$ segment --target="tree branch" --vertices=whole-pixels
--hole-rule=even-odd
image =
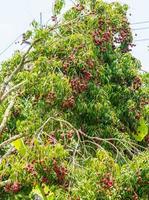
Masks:
[[[0,149],[1,149],[5,146],[16,140],[21,138],[25,136],[22,134],[18,134],[20,135],[16,135],[1,143],[0,145]]]
[[[8,118],[10,114],[10,112],[12,108],[14,105],[16,97],[16,95],[15,95],[10,102],[10,103],[7,108],[4,114],[2,121],[0,125],[0,134],[1,134],[6,125]]]
[[[22,82],[16,85],[11,88],[6,92],[4,93],[0,99],[0,102],[4,101],[11,93],[19,88],[21,87],[19,86],[21,86],[27,81],[22,81]]]
[[[0,165],[4,159],[5,159],[10,155],[16,151],[14,147],[11,147],[0,159]]]
[[[26,57],[32,48],[37,42],[41,40],[41,37],[40,39],[36,39],[31,45],[28,49],[24,54],[22,57],[22,58],[19,64],[10,75],[3,83],[1,87],[1,94],[3,94],[8,84],[13,78],[23,67],[24,66]]]

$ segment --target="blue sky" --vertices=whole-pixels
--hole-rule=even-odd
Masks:
[[[0,53],[21,34],[26,31],[29,27],[30,23],[35,19],[39,21],[39,13],[42,12],[43,14],[43,22],[46,22],[50,18],[53,1],[54,0],[7,0],[3,1],[1,0],[0,9]],[[119,2],[126,3],[128,4],[130,8],[129,13],[133,14],[129,18],[131,23],[143,21],[149,21],[149,0],[119,0]],[[142,42],[136,42],[137,46],[134,48],[133,52],[134,56],[141,60],[143,69],[149,71],[149,53],[148,48],[149,44],[149,40]],[[0,57],[0,62],[7,58],[11,56],[14,51],[19,47],[16,43],[4,53]],[[132,31],[138,33],[137,37],[134,37],[135,40],[140,39],[149,38],[149,29],[146,30]],[[147,24],[132,25],[132,28],[149,27],[149,23]],[[72,0],[67,0],[67,4],[68,8],[72,3]],[[110,2],[113,0],[108,0],[106,1]]]

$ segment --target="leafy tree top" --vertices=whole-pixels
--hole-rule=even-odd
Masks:
[[[67,150],[68,156],[67,160],[74,161],[78,150],[84,157],[93,156],[96,149],[103,148],[111,152],[117,161],[121,163],[125,162],[134,155],[146,147],[148,135],[148,89],[148,74],[144,75],[140,73],[141,65],[139,61],[131,55],[131,50],[134,45],[130,26],[126,15],[128,7],[115,2],[111,3],[106,3],[101,0],[94,1],[88,0],[81,0],[61,17],[61,12],[64,5],[64,0],[57,0],[54,7],[54,13],[51,24],[41,29],[37,22],[32,22],[33,28],[25,33],[22,42],[26,43],[30,43],[28,50],[24,52],[17,51],[12,58],[4,62],[0,74],[0,99],[1,103],[0,108],[0,118],[1,122],[0,129],[0,147],[1,155],[5,157],[8,152],[8,148],[14,146],[21,156],[26,152],[32,151],[36,161],[36,151],[41,157],[46,157],[45,150],[49,151],[48,147],[49,143],[53,146],[63,145]],[[5,163],[2,167],[4,179],[10,178],[14,180],[14,157],[10,158],[10,170],[3,170]],[[55,167],[54,170],[59,169],[55,161],[54,157],[48,157],[48,162]],[[19,166],[21,170],[30,159],[26,153],[25,163]],[[73,160],[70,151],[70,147],[74,149]],[[60,164],[63,159],[58,157],[56,162]],[[58,146],[63,153],[63,148]],[[40,147],[43,151],[40,155]],[[78,156],[78,160],[82,159]],[[19,156],[16,165],[20,158]],[[18,174],[23,173],[19,171]]]

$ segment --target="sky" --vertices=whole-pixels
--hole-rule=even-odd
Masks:
[[[1,0],[0,9],[0,62],[8,58],[13,54],[14,51],[21,47],[19,45],[12,42],[16,40],[16,38],[21,39],[21,34],[25,32],[29,28],[31,23],[34,19],[38,21],[40,20],[40,12],[42,12],[43,24],[47,22],[50,18],[52,14],[52,10],[53,0],[4,0],[6,1]],[[149,0],[117,0],[118,2],[125,3],[129,5],[129,10],[128,15],[134,35],[134,42],[137,46],[133,50],[133,55],[141,61],[143,70],[149,71],[149,64],[148,60],[149,56],[149,40],[143,41],[136,41],[142,39],[149,39],[149,23],[139,24],[133,24],[133,23],[145,21],[149,21]],[[67,0],[67,8],[72,5],[72,0]],[[148,27],[148,29],[142,30],[133,30],[139,28],[143,27]],[[108,2],[112,2],[112,0],[105,0]],[[4,53],[2,52],[9,47]],[[10,47],[8,46],[13,43]],[[134,34],[137,33],[137,36]],[[131,12],[131,16],[129,15]]]

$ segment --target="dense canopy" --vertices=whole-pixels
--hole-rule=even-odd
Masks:
[[[137,200],[147,200],[149,188],[149,157],[148,146],[149,142],[148,127],[149,109],[148,105],[149,91],[149,73],[141,74],[141,63],[130,53],[134,45],[130,25],[127,18],[128,7],[117,2],[107,3],[101,0],[79,0],[68,12],[63,13],[63,8],[66,3],[62,0],[56,0],[54,7],[54,12],[50,23],[43,27],[36,22],[32,22],[32,28],[23,35],[22,43],[29,44],[29,49],[23,52],[18,51],[8,60],[3,62],[0,74],[0,189],[0,199],[20,199],[27,200],[40,198],[46,200],[122,200],[130,199]]]

